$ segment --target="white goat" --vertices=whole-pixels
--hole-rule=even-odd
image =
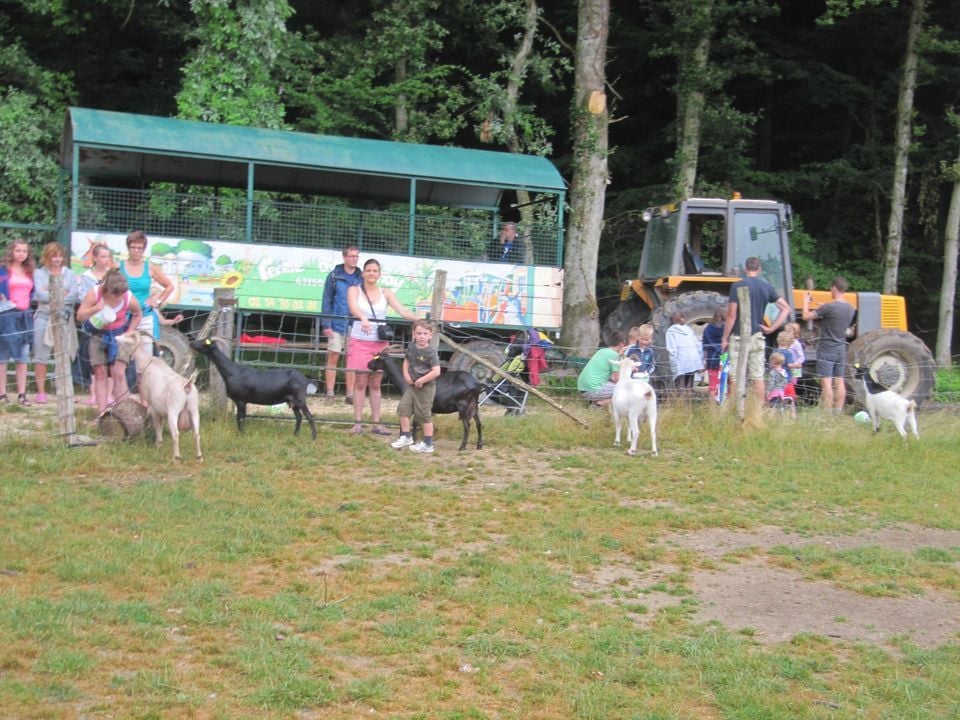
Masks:
[[[138,388],[141,399],[152,419],[158,448],[162,441],[162,425],[165,417],[171,435],[174,461],[180,461],[179,431],[192,428],[193,432],[197,459],[202,460],[200,441],[199,406],[199,393],[192,379],[188,380],[179,375],[160,358],[152,355],[152,341],[148,342],[138,331],[133,330],[116,337],[121,357],[132,357],[136,364],[138,375]]]
[[[869,374],[868,368],[858,365],[855,369],[855,376],[864,384],[866,410],[870,416],[874,432],[879,431],[880,420],[884,418],[890,420],[905,441],[908,437],[906,428],[908,424],[916,439],[919,439],[916,417],[916,402],[902,397],[893,391],[885,388],[874,381]]]
[[[642,379],[630,378],[634,367],[634,361],[628,357],[613,363],[619,366],[619,378],[612,397],[612,408],[616,431],[615,446],[619,447],[621,440],[621,419],[625,416],[628,422],[627,434],[630,445],[628,455],[636,455],[639,433],[639,422],[645,419],[650,429],[653,457],[658,455],[656,435],[657,413],[657,400],[655,391],[649,383]]]

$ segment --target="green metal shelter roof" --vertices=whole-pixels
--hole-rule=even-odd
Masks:
[[[226,125],[83,108],[69,108],[65,126],[60,163],[66,170],[73,170],[73,147],[78,147],[78,175],[84,178],[109,181],[162,181],[212,186],[247,187],[249,167],[253,165],[255,189],[368,198],[406,202],[410,199],[410,180],[416,180],[416,201],[420,203],[470,207],[495,207],[503,190],[521,189],[536,192],[561,193],[566,190],[564,180],[550,161],[540,157],[501,152],[322,135]]]

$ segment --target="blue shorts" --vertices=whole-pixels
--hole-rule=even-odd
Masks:
[[[828,350],[822,354],[818,349],[816,364],[816,372],[819,378],[841,378],[845,376],[846,360],[844,349],[836,350]]]
[[[33,336],[33,329],[32,312],[13,309],[0,314],[0,362],[28,363],[30,359]]]

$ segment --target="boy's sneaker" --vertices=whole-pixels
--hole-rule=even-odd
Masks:
[[[411,444],[409,448],[410,451],[418,453],[434,453],[434,444],[427,445],[422,441],[415,444]]]
[[[414,445],[414,441],[412,436],[406,435],[401,435],[400,437],[391,443],[391,447],[398,449]]]

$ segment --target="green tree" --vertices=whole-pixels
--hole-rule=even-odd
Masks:
[[[465,101],[461,70],[456,66],[439,60],[447,31],[436,18],[440,0],[376,0],[365,7],[370,13],[357,11],[351,24],[337,27],[326,35],[311,26],[305,27],[295,43],[290,60],[284,67],[290,105],[299,128],[316,132],[382,137],[408,141],[449,140],[463,127]]]
[[[743,156],[749,148],[756,115],[739,108],[734,90],[736,81],[747,78],[757,81],[769,77],[764,55],[757,45],[755,28],[776,12],[776,8],[764,0],[741,2],[733,0],[641,0],[641,5],[656,37],[652,57],[671,59],[675,68],[671,76],[676,105],[671,125],[674,129],[675,145],[671,171],[672,199],[687,197],[694,193],[702,156],[711,156],[712,177],[706,183],[723,182],[742,166]]]
[[[557,40],[541,32],[540,21],[541,11],[535,0],[504,0],[495,5],[485,17],[492,34],[499,38],[506,34],[510,42],[497,42],[492,49],[497,58],[498,67],[488,74],[475,74],[471,81],[472,94],[476,99],[473,112],[478,136],[482,142],[501,144],[514,153],[526,153],[544,156],[550,154],[553,129],[538,112],[537,108],[524,91],[529,88],[549,92],[557,89],[570,68]],[[522,219],[521,228],[532,227],[536,211],[528,192],[518,190],[517,201]],[[520,238],[524,262],[534,265],[534,248],[526,232]]]
[[[944,235],[943,270],[939,308],[939,318],[935,358],[939,367],[950,368],[952,363],[951,352],[955,315],[956,289],[958,273],[958,252],[960,252],[960,154],[959,152],[953,164],[943,163],[944,177],[952,187]],[[952,112],[948,114],[952,122],[960,132],[960,116]]]
[[[0,221],[28,224],[51,224],[56,218],[56,192],[58,177],[57,153],[62,128],[64,107],[70,99],[70,81],[66,76],[48,71],[37,65],[10,29],[0,21],[0,132]]]
[[[285,50],[289,40],[285,24],[293,12],[287,0],[192,0],[191,7],[196,17],[196,27],[193,36],[197,44],[191,52],[183,70],[183,84],[176,98],[179,117],[212,122],[270,128],[284,128],[285,112],[281,87],[276,78],[278,59]]]

